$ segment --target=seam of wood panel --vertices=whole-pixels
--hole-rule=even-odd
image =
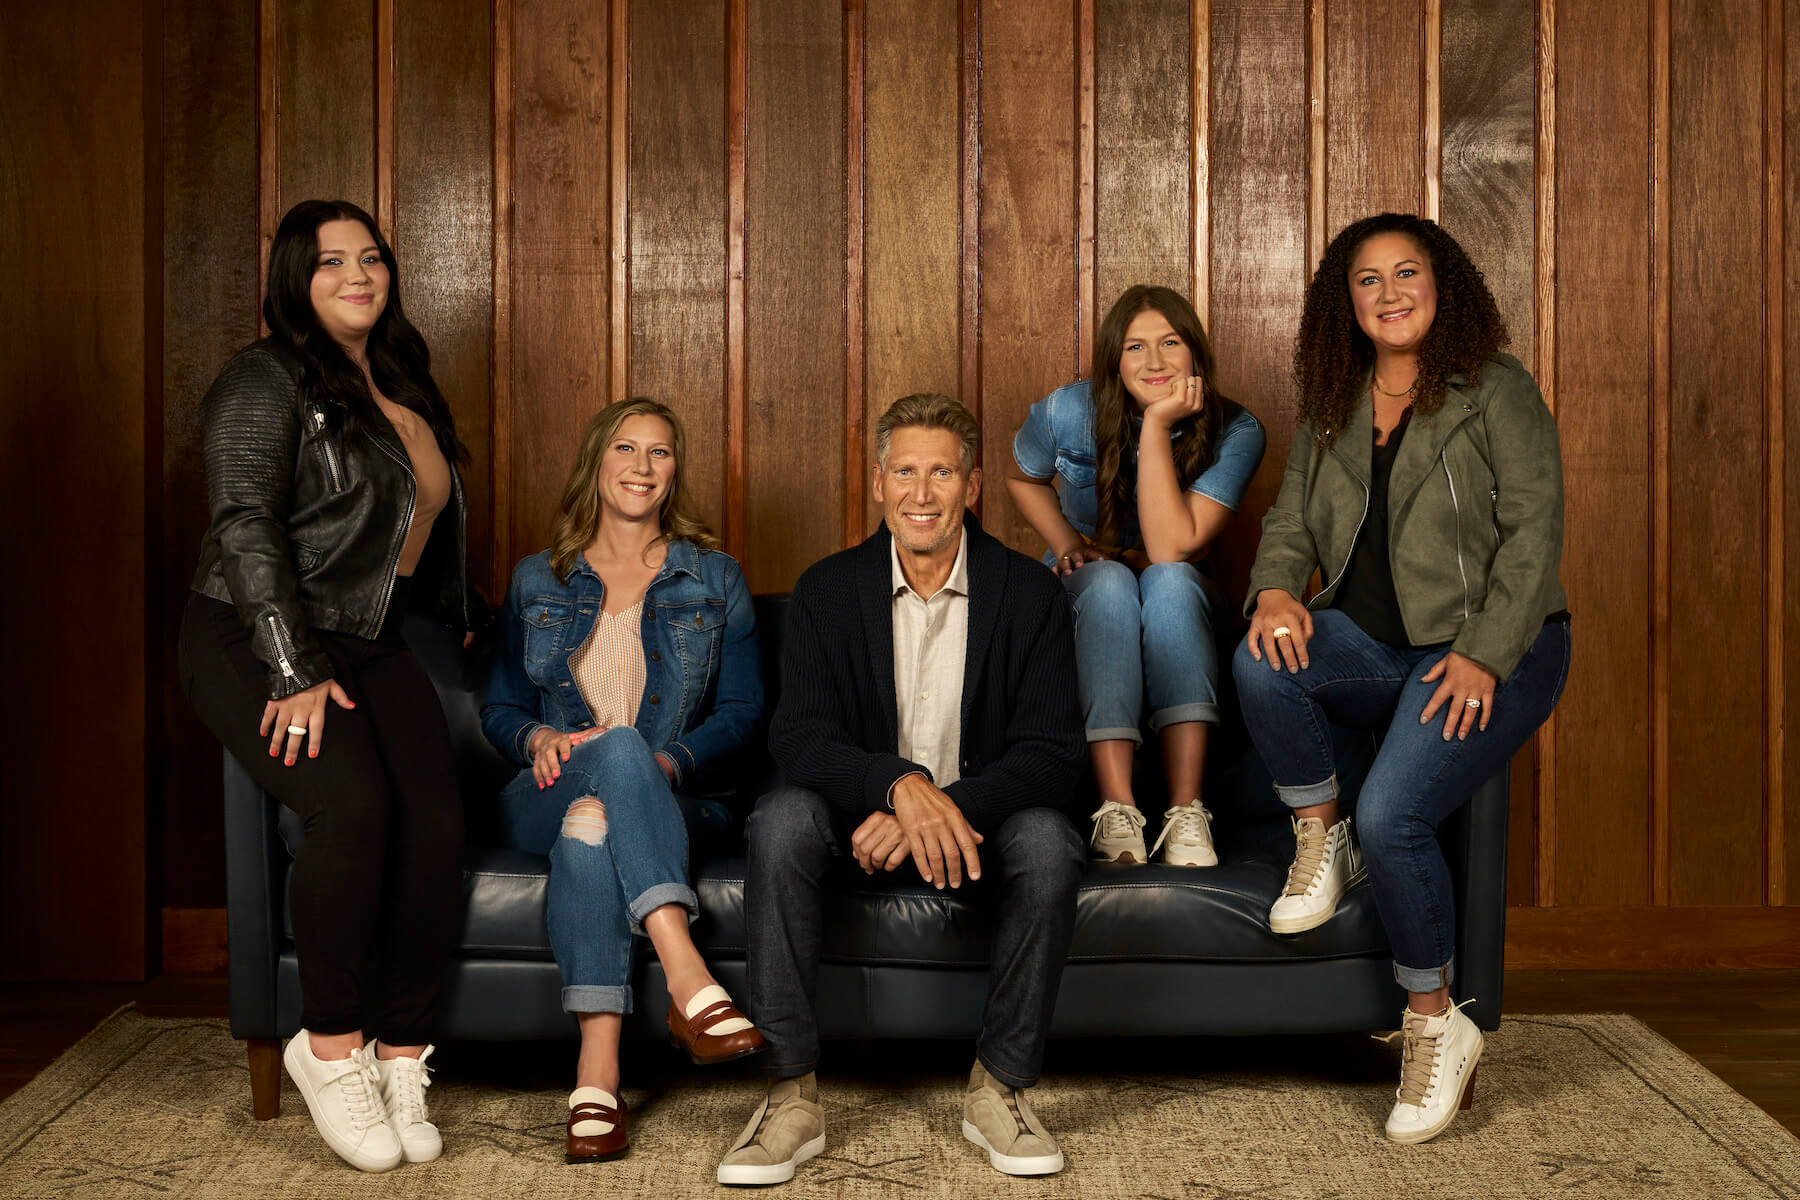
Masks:
[[[1554,420],[1557,412],[1556,301],[1556,171],[1557,65],[1555,0],[1538,0],[1534,166],[1535,198],[1534,338],[1537,380],[1545,403]],[[1533,741],[1537,856],[1534,873],[1538,905],[1548,906],[1555,903],[1557,792],[1555,714],[1551,714],[1535,733]],[[1435,188],[1437,181],[1428,176],[1428,183]]]
[[[747,0],[727,0],[726,132],[727,228],[728,273],[726,295],[726,462],[724,504],[724,538],[726,551],[742,561],[747,543],[747,336],[745,301],[747,178]]]
[[[845,156],[845,252],[844,301],[846,332],[844,395],[844,488],[842,544],[847,547],[859,543],[867,530],[866,401],[866,263],[864,195],[866,164],[865,91],[866,14],[862,0],[844,0]]]
[[[496,543],[490,567],[490,594],[497,599],[507,588],[513,556],[513,511],[511,497],[513,435],[512,384],[511,250],[513,229],[512,174],[514,153],[513,46],[513,0],[493,0],[492,64],[493,78],[493,218],[490,232],[492,251],[492,313],[490,365],[491,493],[494,510],[491,533]]]
[[[160,900],[164,888],[165,856],[160,844],[151,844],[145,833],[164,829],[169,775],[169,741],[163,733],[167,709],[165,635],[168,564],[162,551],[166,518],[164,496],[165,339],[164,334],[165,157],[164,80],[166,58],[163,4],[148,0],[143,5],[144,66],[142,84],[144,219],[142,255],[144,404],[141,427],[145,610],[143,614],[144,684],[145,806],[139,811],[136,837],[146,851],[142,969],[149,975],[160,969],[163,952]]]
[[[1766,693],[1765,880],[1767,905],[1780,906],[1786,904],[1785,801],[1785,610],[1786,592],[1785,529],[1785,280],[1786,250],[1784,173],[1785,133],[1785,32],[1782,0],[1765,0],[1764,47],[1765,84],[1764,129],[1765,195],[1765,377],[1767,514],[1766,523],[1765,681]]]
[[[614,402],[630,398],[630,306],[628,178],[629,0],[610,0],[609,72],[610,310],[610,399]]]
[[[1096,37],[1094,0],[1076,0],[1075,42],[1077,63],[1075,100],[1077,161],[1075,206],[1077,214],[1076,281],[1075,375],[1082,375],[1090,369],[1097,297],[1096,259],[1097,239],[1097,128],[1096,95]]]
[[[374,178],[376,220],[383,233],[399,254],[395,210],[397,56],[396,51],[396,0],[377,0],[374,54],[376,116]]]
[[[266,279],[272,241],[281,213],[279,154],[279,0],[261,0],[258,13],[257,114],[259,269],[255,292],[259,298]],[[258,334],[266,336],[269,331],[258,304],[257,310]]]
[[[1211,243],[1210,164],[1211,107],[1211,0],[1189,0],[1190,34],[1189,61],[1191,84],[1190,111],[1190,135],[1191,299],[1203,329],[1210,332]]]
[[[981,417],[980,372],[980,205],[981,35],[980,0],[958,0],[959,50],[959,181],[960,203],[959,255],[960,263],[959,306],[960,401],[974,417],[979,429]]]
[[[1306,244],[1307,254],[1302,289],[1309,283],[1324,253],[1327,241],[1327,83],[1326,0],[1308,0],[1306,68],[1307,74],[1308,167]]]
[[[1671,448],[1669,158],[1671,98],[1669,0],[1651,0],[1650,137],[1651,171],[1650,178],[1651,236],[1650,253],[1652,542],[1651,597],[1652,610],[1650,659],[1652,716],[1651,876],[1653,904],[1668,905],[1671,899],[1670,776],[1670,642],[1672,614],[1671,525],[1669,453]]]
[[[1425,217],[1435,222],[1440,220],[1442,181],[1442,0],[1425,0],[1422,27],[1422,157],[1421,170]]]

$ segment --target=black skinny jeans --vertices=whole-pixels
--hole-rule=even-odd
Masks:
[[[397,588],[385,627],[374,641],[320,630],[316,633],[355,709],[329,704],[320,755],[288,766],[268,753],[269,737],[257,733],[266,700],[266,667],[252,654],[250,633],[231,605],[194,593],[185,610],[180,637],[180,683],[201,719],[265,789],[302,818],[305,830],[290,877],[289,896],[303,1001],[302,1026],[326,1036],[364,1030],[387,1045],[417,1045],[429,1042],[446,961],[456,938],[461,900],[462,806],[447,725],[433,686],[399,635],[405,608],[404,584]]]

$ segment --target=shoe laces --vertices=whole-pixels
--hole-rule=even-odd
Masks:
[[[1401,1084],[1396,1093],[1397,1102],[1423,1108],[1435,1077],[1443,1040],[1449,1031],[1450,1023],[1447,1019],[1444,1026],[1435,1036],[1422,1032],[1432,1015],[1412,1013],[1409,1009],[1407,1016],[1418,1020],[1406,1020],[1401,1029],[1382,1035],[1374,1035],[1376,1040],[1391,1044],[1396,1037],[1403,1037]],[[1449,1006],[1440,1016],[1447,1018],[1472,1002],[1474,998]]]
[[[417,1059],[404,1056],[386,1061],[385,1067],[392,1082],[390,1092],[391,1115],[397,1126],[426,1122],[428,1118],[424,1090],[431,1085],[430,1070],[425,1061],[436,1047],[428,1046]]]
[[[1146,817],[1138,808],[1109,801],[1102,804],[1090,817],[1095,826],[1095,837],[1104,840],[1112,840],[1131,837],[1146,824]]]
[[[1210,842],[1209,812],[1197,802],[1170,807],[1165,814],[1162,829],[1151,851],[1153,854],[1163,846],[1164,842],[1171,839],[1180,844],[1205,844]]]
[[[381,1097],[381,1081],[372,1048],[365,1047],[352,1054],[348,1062],[355,1064],[336,1078],[340,1092],[353,1127],[360,1131],[369,1129],[386,1121],[386,1109]]]
[[[1306,895],[1321,877],[1325,856],[1330,844],[1330,830],[1321,824],[1314,826],[1310,819],[1304,822],[1296,818],[1293,823],[1296,840],[1296,855],[1288,873],[1283,892],[1284,896]]]

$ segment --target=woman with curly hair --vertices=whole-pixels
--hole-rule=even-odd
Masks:
[[[1564,504],[1557,430],[1532,378],[1517,360],[1501,352],[1507,330],[1481,275],[1458,244],[1434,222],[1409,215],[1382,214],[1352,224],[1334,238],[1309,285],[1294,354],[1301,418],[1279,497],[1267,515],[1245,607],[1252,625],[1233,662],[1246,723],[1293,818],[1297,854],[1269,919],[1276,933],[1297,933],[1330,920],[1343,893],[1367,874],[1407,998],[1403,1079],[1385,1131],[1396,1142],[1423,1142],[1446,1129],[1471,1083],[1484,1041],[1478,1028],[1450,1002],[1456,920],[1451,883],[1436,828],[1526,742],[1559,700],[1570,660],[1569,614],[1558,576]],[[1355,802],[1356,838],[1341,811],[1333,728],[1380,732],[1382,741]],[[1304,605],[1300,598],[1316,568],[1324,586]]]
[[[1262,458],[1266,438],[1258,419],[1214,387],[1212,350],[1191,303],[1171,289],[1138,284],[1120,295],[1097,331],[1091,377],[1063,386],[1032,407],[1014,442],[1007,492],[1050,549],[1045,562],[1062,577],[1073,604],[1079,689],[1099,797],[1089,844],[1094,858],[1124,864],[1145,864],[1144,817],[1132,792],[1132,767],[1144,708],[1161,744],[1169,802],[1153,852],[1173,866],[1211,866],[1217,862],[1201,790],[1208,730],[1219,719],[1213,609],[1227,602],[1201,563],[1210,545],[1227,525]]]

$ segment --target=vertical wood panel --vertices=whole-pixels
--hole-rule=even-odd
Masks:
[[[845,105],[844,180],[844,307],[846,335],[843,387],[844,411],[842,545],[857,544],[866,533],[867,509],[872,500],[865,460],[867,388],[866,251],[865,169],[866,151],[866,15],[862,0],[844,0],[844,101]]]
[[[1330,0],[1327,9],[1326,51],[1328,100],[1327,149],[1327,238],[1352,221],[1379,211],[1418,212],[1423,202],[1421,170],[1423,64],[1420,0]]]
[[[959,59],[958,64],[960,154],[958,179],[960,203],[959,236],[960,271],[958,317],[960,382],[957,397],[980,421],[982,409],[981,383],[980,264],[981,165],[982,161],[981,0],[958,0]],[[976,510],[981,511],[978,496]]]
[[[1765,0],[1763,46],[1763,136],[1765,316],[1766,536],[1766,627],[1770,632],[1770,646],[1765,658],[1765,721],[1767,790],[1765,828],[1766,904],[1785,904],[1788,881],[1786,853],[1786,795],[1792,785],[1785,773],[1785,720],[1789,687],[1786,674],[1788,569],[1786,538],[1786,443],[1789,433],[1785,401],[1786,335],[1786,188],[1793,178],[1785,175],[1784,17],[1781,0]]]
[[[1650,719],[1651,723],[1651,887],[1653,904],[1666,906],[1670,900],[1671,839],[1670,666],[1671,619],[1670,458],[1671,432],[1670,366],[1671,259],[1670,254],[1670,0],[1650,0],[1650,161],[1649,184],[1650,321],[1649,348],[1651,423]]]
[[[1784,352],[1785,454],[1783,462],[1785,562],[1790,573],[1800,561],[1800,0],[1785,0],[1783,28],[1785,89],[1783,145],[1785,186],[1784,231]],[[1785,792],[1784,844],[1779,848],[1785,860],[1783,904],[1800,904],[1800,688],[1790,683],[1785,695],[1783,760],[1782,773],[1788,782]],[[1784,623],[1784,666],[1789,682],[1800,678],[1800,589],[1790,579],[1779,618]]]
[[[1192,248],[1190,122],[1194,115],[1189,85],[1189,0],[1096,0],[1096,107],[1098,136],[1096,305],[1087,323],[1094,327],[1125,288],[1141,282],[1169,287],[1203,305],[1203,297],[1194,296],[1190,259]],[[1092,370],[1084,355],[1079,367],[1083,375]]]
[[[726,550],[741,560],[747,550],[748,494],[746,447],[748,433],[746,293],[746,255],[748,119],[748,0],[728,0],[725,103],[726,113],[727,274],[726,287],[726,461],[724,511],[724,541]]]
[[[981,292],[980,296],[983,458],[989,483],[984,495],[983,527],[1013,545],[1036,553],[1042,542],[1013,508],[1000,484],[1013,436],[1031,404],[1081,373],[1074,330],[1076,309],[1075,212],[1075,24],[1071,5],[1042,6],[1022,0],[993,0],[983,6],[981,24]]]
[[[398,56],[396,29],[396,0],[375,0],[375,130],[374,196],[371,210],[384,234],[392,240],[395,228],[395,179],[397,167],[395,154]]]
[[[725,90],[726,12],[723,0],[672,5],[655,0],[637,0],[630,15],[629,196],[632,390],[672,406],[684,420],[687,448],[685,479],[689,494],[716,533],[723,530],[725,455]]]
[[[376,205],[374,168],[376,119],[375,10],[368,0],[279,0],[280,191],[283,210],[305,199],[347,199],[373,212]]]
[[[511,507],[514,438],[512,325],[514,280],[512,262],[515,99],[514,88],[514,0],[493,0],[493,96],[492,312],[490,490],[494,512],[489,594],[497,600],[505,595],[514,554],[514,519]]]
[[[1085,373],[1091,369],[1096,303],[1096,249],[1097,151],[1095,78],[1096,56],[1095,0],[1076,0],[1075,58],[1076,72],[1076,293],[1075,332],[1078,372]]]
[[[1556,829],[1554,900],[1573,905],[1645,903],[1649,898],[1650,826],[1644,803],[1650,784],[1649,678],[1641,663],[1652,632],[1649,596],[1638,582],[1650,580],[1650,432],[1643,399],[1649,392],[1649,229],[1645,182],[1650,170],[1649,41],[1643,22],[1622,20],[1623,4],[1557,6],[1559,165],[1557,184],[1557,371],[1566,503],[1563,577],[1577,621],[1577,647],[1584,669],[1573,671],[1557,712],[1558,790],[1574,807]]]
[[[843,58],[841,10],[835,0],[751,0],[748,16],[748,62],[746,282],[749,513],[747,575],[753,590],[787,590],[805,567],[839,546],[842,525],[843,351]]]
[[[490,564],[494,505],[489,476],[492,436],[489,389],[492,329],[493,188],[490,8],[484,0],[436,0],[428,13],[410,5],[400,10],[394,34],[396,111],[394,134],[392,231],[402,266],[408,314],[431,346],[433,373],[452,411],[460,438],[471,449],[471,462],[462,469],[468,505],[468,546],[471,578],[485,581],[495,567],[510,571],[511,563]]]
[[[1211,179],[1212,110],[1212,0],[1190,0],[1188,62],[1191,82],[1187,91],[1190,109],[1189,138],[1190,169],[1188,179],[1190,220],[1189,231],[1190,298],[1204,328],[1211,329],[1212,256]]]
[[[1276,495],[1297,419],[1290,358],[1304,291],[1315,261],[1308,251],[1309,110],[1295,99],[1309,94],[1308,3],[1304,0],[1211,0],[1212,96],[1211,196],[1211,328],[1221,389],[1261,418],[1268,434],[1265,459],[1218,548],[1228,579],[1242,579],[1256,548],[1262,516]]]
[[[1419,214],[1433,221],[1441,221],[1445,112],[1443,47],[1445,16],[1445,0],[1424,0],[1421,24],[1422,42],[1421,169],[1422,205]]]
[[[8,731],[4,804],[0,809],[0,949],[0,979],[142,979],[146,946],[146,647],[145,408],[160,382],[145,379],[145,141],[160,137],[160,121],[143,121],[146,51],[143,6],[129,0],[90,4],[82,20],[49,5],[10,9],[0,48],[0,244],[12,281],[0,297],[0,326],[23,352],[4,355],[0,374],[0,503],[9,516],[6,561],[26,565],[0,593],[0,670],[11,683],[0,697],[0,726]],[[53,748],[58,720],[80,722],[80,763],[101,766],[87,779]],[[104,575],[88,586],[64,585],[31,565],[68,564],[75,555]]]
[[[1673,575],[1670,722],[1677,735],[1671,745],[1671,900],[1677,904],[1754,904],[1763,901],[1764,770],[1763,639],[1763,408],[1747,398],[1760,396],[1763,383],[1762,295],[1745,275],[1746,256],[1759,250],[1763,202],[1760,175],[1747,166],[1759,162],[1764,68],[1755,31],[1763,25],[1758,0],[1711,3],[1676,0],[1671,9],[1671,44],[1680,48],[1671,65],[1671,182],[1674,197],[1707,196],[1706,202],[1671,205],[1672,328],[1680,332],[1683,352],[1671,356],[1672,483],[1671,540],[1674,561],[1712,568],[1678,570]]]
[[[958,226],[960,205],[959,38],[956,0],[890,0],[870,5],[866,12],[865,181],[866,324],[865,475],[873,461],[875,421],[894,400],[917,391],[957,395],[960,389]],[[868,533],[881,517],[871,497],[861,527]]]
[[[167,765],[161,781],[164,800],[160,853],[162,866],[161,907],[208,907],[224,903],[218,743],[192,713],[174,671],[178,629],[208,518],[199,403],[212,378],[232,353],[257,337],[259,301],[256,100],[257,10],[236,0],[180,0],[165,6],[163,48],[163,261],[158,268],[163,301],[162,370],[162,455],[148,465],[160,469],[162,562],[162,706]]]
[[[513,479],[511,494],[505,498],[514,554],[530,553],[547,545],[562,482],[574,458],[578,434],[588,418],[605,403],[608,378],[610,180],[608,101],[609,32],[605,10],[577,0],[517,0],[513,20],[514,90],[511,337],[513,372],[511,400]]]
[[[632,395],[631,366],[629,186],[628,177],[628,102],[630,55],[630,0],[608,0],[609,34],[608,105],[609,109],[609,188],[610,210],[609,239],[609,288],[611,307],[609,318],[609,348],[610,370],[608,402],[626,399]]]

